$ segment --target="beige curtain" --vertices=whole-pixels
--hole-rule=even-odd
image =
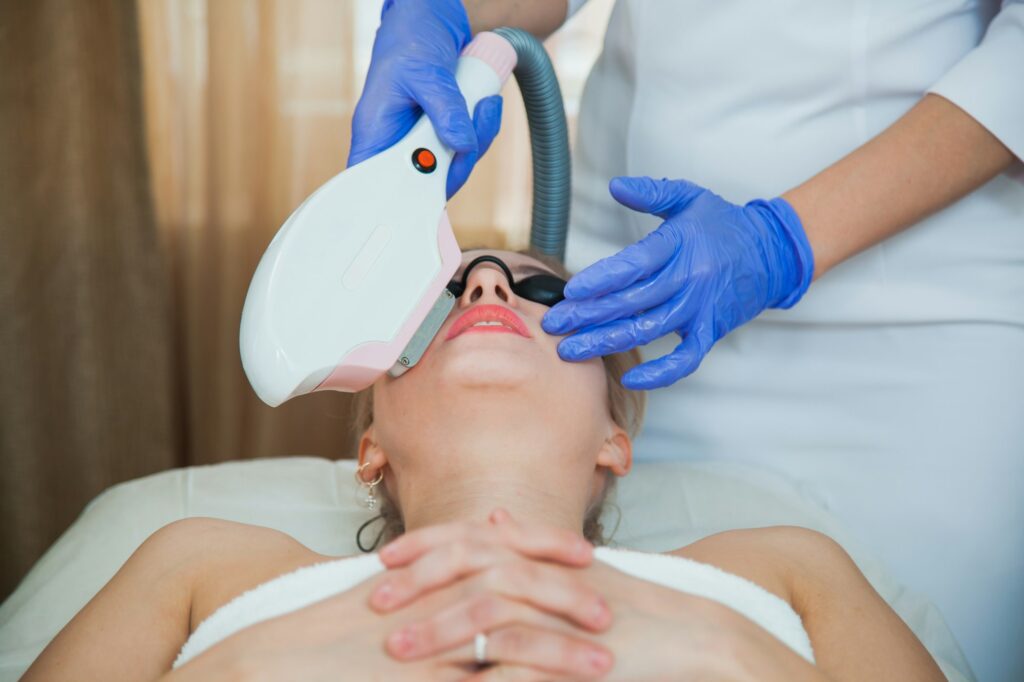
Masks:
[[[247,285],[263,250],[290,211],[316,187],[343,168],[347,153],[351,113],[362,89],[381,0],[6,0],[0,3],[0,507],[5,522],[0,528],[0,598],[94,496],[114,483],[172,467],[254,457],[305,454],[335,458],[349,456],[348,395],[318,392],[271,410],[257,399],[244,378],[238,354],[238,325]],[[502,135],[449,208],[460,244],[520,247],[527,242],[530,205],[530,156],[525,118],[515,85],[508,85]],[[582,14],[547,44],[556,63],[572,124],[583,81],[597,52],[612,0],[592,0]]]
[[[151,208],[144,140],[136,14],[134,4],[109,0],[28,0],[0,2],[0,518],[0,597],[6,595],[35,560],[93,497],[114,483],[180,465],[179,395],[173,367],[168,286]]]

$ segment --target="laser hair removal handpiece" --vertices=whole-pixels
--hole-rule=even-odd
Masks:
[[[453,153],[441,143],[425,115],[404,138],[383,152],[334,176],[305,200],[279,229],[257,266],[242,313],[240,340],[243,367],[257,395],[272,408],[292,397],[317,390],[360,391],[387,373],[396,377],[416,365],[456,302],[446,287],[463,259],[444,206],[445,184]],[[470,111],[483,96],[497,94],[513,69],[523,97],[534,159],[534,193],[530,245],[539,251],[563,259],[569,208],[570,172],[568,136],[561,94],[550,59],[539,41],[520,29],[503,28],[476,36],[460,56],[455,75]]]
[[[254,273],[241,314],[240,350],[243,369],[259,398],[274,407],[293,397],[316,390],[360,391],[387,373],[396,377],[417,363],[456,302],[446,287],[462,260],[446,211],[446,181],[453,152],[442,144],[425,114],[403,139],[385,151],[343,171],[312,193],[289,217],[269,245]],[[498,93],[518,61],[511,39],[487,31],[476,36],[463,52],[457,64],[456,79],[471,112],[480,99]],[[563,250],[568,201],[565,192],[560,243]],[[564,115],[556,81],[554,89],[564,127]],[[565,138],[565,173],[568,169],[567,134]]]

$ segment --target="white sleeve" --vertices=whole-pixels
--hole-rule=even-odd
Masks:
[[[567,0],[567,8],[566,21],[572,17],[586,2],[588,0]]]
[[[928,90],[949,99],[972,116],[1010,149],[1015,156],[1024,160],[1024,0],[1003,0],[1001,9],[991,22],[982,41]]]

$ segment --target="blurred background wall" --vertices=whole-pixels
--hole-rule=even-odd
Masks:
[[[247,384],[238,357],[238,329],[245,292],[259,257],[284,219],[311,191],[342,169],[347,156],[351,115],[361,90],[381,4],[377,0],[0,0],[0,515],[0,598],[10,593],[21,576],[96,494],[118,482],[170,468],[245,458],[299,454],[338,458],[349,457],[348,395],[317,393],[272,409],[260,403]],[[502,133],[449,209],[460,244],[520,248],[528,241],[531,178],[528,133],[517,89],[507,85]],[[585,76],[598,53],[612,0],[594,0],[547,44],[559,74],[572,129]]]

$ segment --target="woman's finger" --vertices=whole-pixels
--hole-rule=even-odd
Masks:
[[[531,558],[551,561],[569,566],[587,566],[593,561],[593,546],[576,532],[539,524],[523,524],[514,519],[505,509],[497,508],[490,515],[491,526],[486,537]]]
[[[473,643],[477,633],[492,631],[515,624],[528,624],[554,629],[567,627],[555,617],[498,595],[477,595],[468,600],[464,600],[433,615],[427,620],[406,625],[389,636],[384,645],[389,654],[400,660],[415,660],[434,655],[443,655],[446,660],[456,662],[462,659],[466,646]]]
[[[614,658],[608,650],[596,644],[557,632],[526,625],[514,625],[487,633],[486,659],[498,668],[505,666],[511,669],[506,674],[511,674],[512,667],[526,667],[544,674],[540,677],[527,677],[524,679],[539,679],[550,680],[554,677],[567,677],[573,679],[597,679],[608,673],[614,664]],[[470,661],[474,653],[472,644],[465,650]],[[518,675],[525,675],[526,671],[519,671]]]
[[[388,638],[388,650],[398,657],[422,657],[451,650],[472,640],[476,633],[489,631],[515,623],[527,622],[552,628],[567,628],[567,621],[594,632],[606,629],[611,623],[612,615],[604,600],[582,585],[562,581],[542,589],[537,585],[535,590],[518,586],[507,586],[511,594],[503,594],[491,589],[483,589],[447,607],[418,623],[408,625]],[[546,581],[542,576],[537,582]]]
[[[486,661],[500,664],[520,664],[563,675],[591,676],[605,672],[611,667],[611,653],[601,645],[564,632],[564,624],[552,617],[510,600],[492,597],[477,600],[446,612],[428,622],[407,626],[390,636],[386,642],[386,650],[398,660],[415,660],[437,655],[453,663],[475,662],[475,641],[477,633],[487,633]]]
[[[551,682],[561,679],[578,679],[580,678],[556,677],[549,672],[526,666],[512,665],[499,665],[486,668],[476,672],[465,678],[464,682]]]
[[[387,612],[403,607],[425,593],[448,585],[466,576],[480,571],[512,556],[511,550],[487,544],[462,539],[438,546],[422,555],[410,564],[389,570],[378,582],[370,596],[370,606],[380,612]]]
[[[574,623],[579,626],[595,632],[606,630],[612,624],[612,614],[603,596],[585,580],[580,572],[555,565],[518,558],[480,573],[467,588],[474,595],[494,594],[517,601]]]
[[[433,549],[447,544],[470,539],[504,545],[527,556],[577,566],[587,566],[592,560],[594,548],[581,537],[571,531],[545,526],[533,526],[527,529],[509,518],[500,522],[484,524],[461,522],[431,526],[407,533],[384,547],[380,552],[380,559],[389,569],[409,564]]]
[[[477,573],[457,587],[468,597],[459,601],[465,605],[473,600],[501,596],[527,604],[534,608],[557,616],[590,630],[600,631],[610,626],[612,618],[610,610],[601,595],[573,570],[520,557],[502,560],[494,559],[495,552],[510,552],[499,548],[482,547],[472,550],[449,546],[431,553],[409,567],[392,571],[386,582],[376,586],[370,598],[371,607],[381,612],[388,612],[402,607],[424,593],[450,585],[472,573]],[[487,627],[488,623],[476,623],[477,630]]]

